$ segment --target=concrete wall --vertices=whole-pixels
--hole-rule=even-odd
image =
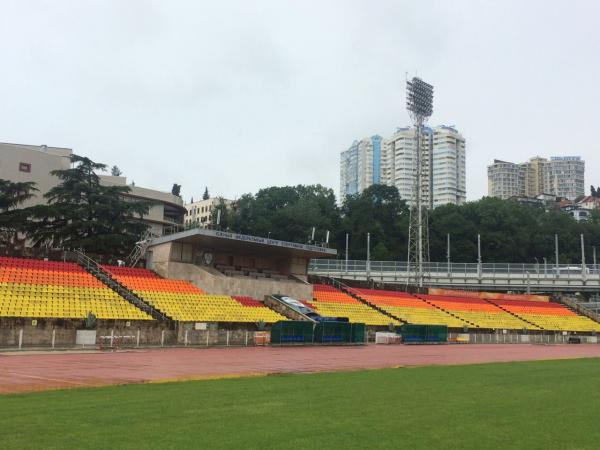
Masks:
[[[153,263],[179,262],[190,263],[201,263],[202,255],[206,250],[214,254],[214,265],[235,266],[261,270],[266,269],[277,271],[283,274],[292,275],[305,279],[307,274],[309,258],[256,255],[243,255],[224,252],[188,243],[176,242],[168,242],[161,244],[152,246],[150,250],[153,253],[152,258]]]
[[[253,298],[261,300],[267,295],[278,294],[286,295],[301,300],[311,300],[313,296],[312,285],[291,281],[278,281],[267,279],[256,279],[245,277],[228,277],[219,272],[191,264],[176,262],[156,262],[156,252],[153,256],[153,269],[162,276],[167,278],[188,280],[208,293],[216,294],[249,296]]]
[[[0,348],[12,348],[18,346],[20,333],[23,329],[22,347],[51,347],[54,334],[54,346],[58,348],[75,346],[77,330],[84,330],[84,320],[58,319],[38,319],[0,318]],[[161,340],[167,345],[173,345],[177,343],[177,333],[170,324],[154,321],[132,321],[110,320],[98,320],[96,329],[97,333],[96,343],[101,344],[101,336],[118,336],[133,336],[127,340],[128,345],[137,344],[137,336],[139,330],[139,345],[160,345]]]
[[[27,207],[47,203],[43,196],[52,188],[57,185],[60,180],[49,172],[53,170],[62,170],[70,168],[70,156],[72,152],[71,149],[51,147],[28,145],[0,143],[0,179],[4,179],[16,182],[21,182],[34,181],[38,190],[32,198],[23,203],[22,207]],[[30,172],[25,172],[20,169],[20,163],[30,164]]]
[[[113,336],[112,343],[116,345],[119,338],[126,337],[121,340],[120,347],[136,347],[139,335],[139,346],[171,346],[194,345],[198,346],[227,345],[254,345],[254,333],[258,330],[255,323],[241,324],[203,323],[199,330],[194,323],[180,323],[174,324],[155,321],[135,321],[98,320],[96,331],[96,347],[111,347],[111,336]],[[77,331],[84,329],[84,320],[46,319],[32,319],[10,318],[0,318],[0,349],[9,350],[15,350],[19,348],[19,337],[22,330],[22,340],[21,344],[23,349],[32,348],[72,348],[76,346]]]

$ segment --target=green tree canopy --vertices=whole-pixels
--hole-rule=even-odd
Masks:
[[[75,155],[71,157],[72,167],[65,170],[56,170],[51,173],[61,181],[45,195],[49,204],[31,207],[31,219],[26,230],[36,246],[46,245],[51,247],[80,248],[86,251],[104,255],[123,256],[128,253],[148,226],[139,220],[148,212],[149,204],[124,198],[130,188],[126,186],[101,186],[97,172],[105,170],[106,166],[92,161],[88,158]]]
[[[409,212],[405,201],[400,198],[397,188],[383,185],[372,185],[361,193],[346,197],[341,208],[341,226],[336,235],[337,248],[341,252],[345,252],[345,234],[349,233],[349,259],[366,259],[367,247],[367,233],[370,233],[372,259],[389,260],[406,260],[407,248],[406,240],[408,227]]]
[[[228,228],[233,231],[260,236],[268,236],[272,238],[297,242],[307,242],[310,238],[312,227],[316,228],[315,241],[325,241],[326,230],[335,231],[339,225],[339,212],[337,208],[333,191],[320,185],[299,185],[297,186],[272,187],[259,190],[256,195],[245,194],[231,207],[222,221],[221,228]]]
[[[34,182],[13,182],[8,180],[0,179],[0,245],[12,245],[21,244],[18,233],[24,229],[28,214],[25,209],[21,209],[18,207],[27,200],[33,197],[34,193],[37,189]]]

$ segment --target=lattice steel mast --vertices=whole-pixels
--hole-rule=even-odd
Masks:
[[[413,160],[414,183],[413,190],[413,204],[410,210],[408,257],[409,284],[412,280],[417,287],[422,287],[425,274],[425,263],[429,258],[429,240],[427,210],[427,206],[424,202],[425,192],[431,197],[432,192],[425,188],[427,181],[426,170],[431,170],[430,164],[426,168],[423,163],[421,146],[422,142],[423,126],[432,114],[433,110],[433,86],[414,76],[411,80],[407,80],[407,107],[415,128],[415,136],[416,142]]]

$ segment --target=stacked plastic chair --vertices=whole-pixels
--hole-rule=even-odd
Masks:
[[[0,317],[46,318],[60,318],[81,319],[92,313],[99,319],[151,320],[152,318],[124,299],[76,264],[72,263],[43,261],[18,258],[0,257]]]
[[[266,323],[272,323],[286,318],[267,307],[259,301],[246,297],[233,297],[226,295],[215,295],[207,294],[193,284],[187,281],[161,278],[155,273],[147,269],[110,266],[103,266],[118,281],[154,307],[174,320],[179,321],[220,322],[242,322],[246,323],[262,321]]]
[[[438,309],[423,300],[405,292],[365,289],[355,289],[360,297],[408,323],[417,324],[444,325],[450,327],[461,328],[468,325],[465,321]]]
[[[399,324],[399,322],[390,317],[363,303],[349,295],[336,289],[332,286],[317,284],[313,286],[313,300],[309,305],[314,309],[322,316],[337,317],[347,317],[351,322],[364,323],[368,325],[387,325],[391,323]]]

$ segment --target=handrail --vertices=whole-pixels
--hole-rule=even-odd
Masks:
[[[406,323],[406,321],[370,302],[362,297],[358,291],[351,287],[332,277],[326,277],[331,283],[332,285],[343,292],[344,291],[364,304],[397,321],[401,323]]]
[[[86,255],[80,250],[75,250],[72,252],[75,256],[76,262],[83,267],[90,273],[125,299],[141,310],[147,313],[157,320],[169,321],[171,319],[164,314],[147,303],[115,279],[94,260]]]

